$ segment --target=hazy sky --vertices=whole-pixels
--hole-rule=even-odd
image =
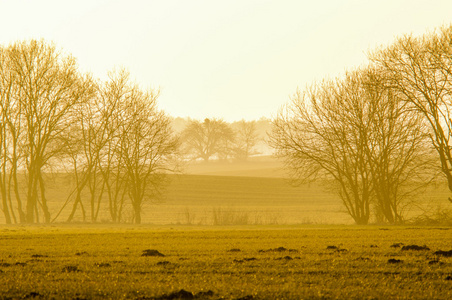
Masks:
[[[176,1],[162,0],[136,1],[132,0],[104,1],[97,0],[76,1],[0,0],[0,43],[5,45],[18,40],[42,37],[75,56],[82,70],[91,72],[95,77],[105,79],[108,71],[120,66],[126,67],[137,82],[144,88],[161,87],[160,107],[173,116],[189,116],[193,118],[218,117],[228,121],[272,117],[296,90],[323,78],[336,76],[365,62],[367,51],[393,42],[395,37],[408,33],[421,34],[452,22],[452,1],[386,0],[375,1],[355,0],[309,0],[273,0],[269,1],[233,0]]]

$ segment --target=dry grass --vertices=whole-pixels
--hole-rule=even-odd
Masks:
[[[23,299],[28,298],[47,299],[170,299],[161,296],[184,290],[203,299],[303,299],[452,299],[452,258],[435,255],[438,250],[450,251],[451,230],[444,228],[429,228],[328,226],[179,227],[121,226],[113,227],[99,226],[59,227],[7,227],[0,231],[0,299]],[[400,243],[407,245],[426,245],[431,250],[407,251],[393,246]],[[166,256],[141,256],[154,250]]]

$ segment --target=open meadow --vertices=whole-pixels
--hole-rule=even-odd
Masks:
[[[146,199],[142,209],[142,222],[146,224],[161,225],[237,225],[349,224],[353,224],[353,220],[347,213],[338,195],[327,191],[328,185],[316,183],[293,186],[287,178],[281,162],[271,157],[255,157],[246,162],[236,163],[217,161],[205,163],[191,163],[186,166],[183,174],[168,175],[168,182],[159,198]],[[447,200],[450,195],[447,186],[443,185],[433,186],[407,202],[401,207],[406,218],[434,212],[438,207],[448,209],[451,203]],[[47,187],[46,191],[52,219],[57,215],[74,187],[69,174],[60,173],[47,176]],[[105,192],[100,208],[98,222],[111,223],[107,197]],[[57,223],[65,222],[71,211],[73,203],[72,198],[54,221]],[[132,223],[131,205],[126,201],[122,222]],[[90,222],[89,208],[90,204],[88,200],[90,196],[86,188],[82,200],[87,211],[86,222]],[[73,221],[84,222],[80,207],[75,214]],[[0,214],[0,225],[5,223],[3,214]],[[26,197],[24,188],[22,198]]]
[[[297,226],[234,226],[230,227],[206,226],[125,226],[89,225],[67,226],[66,225],[33,227],[21,226],[9,226],[0,228],[0,299],[368,299],[452,299],[452,232],[449,228],[379,227],[309,225]]]

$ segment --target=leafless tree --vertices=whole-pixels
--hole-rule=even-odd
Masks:
[[[47,202],[45,174],[54,168],[72,172],[75,184],[66,201],[53,220],[57,218],[65,207],[72,202],[72,209],[67,220],[72,220],[77,210],[81,209],[84,221],[89,216],[92,222],[96,222],[104,196],[108,197],[112,221],[120,222],[125,201],[129,199],[133,210],[135,222],[141,223],[141,209],[145,199],[156,197],[166,172],[174,170],[178,141],[172,134],[169,117],[156,108],[158,93],[153,90],[145,92],[130,82],[128,72],[123,70],[111,73],[109,82],[98,84],[88,76],[82,77],[73,58],[56,51],[55,46],[33,40],[28,42],[18,42],[0,49],[0,207],[7,223],[20,222],[35,223],[43,215],[45,223],[51,221],[51,211]],[[25,182],[19,183],[18,170],[23,170]],[[87,190],[89,195],[89,206],[83,198]],[[25,190],[25,200],[23,204],[20,190]],[[15,195],[16,203],[12,203]]]
[[[451,148],[452,126],[451,116],[452,70],[452,27],[443,27],[435,32],[419,37],[408,36],[400,37],[393,45],[370,54],[371,60],[378,66],[382,68],[387,79],[397,90],[402,100],[406,101],[410,106],[420,112],[429,126],[429,136],[439,158],[442,172],[446,178],[449,186],[449,190],[452,191],[452,159]]]
[[[128,103],[130,103],[131,91],[130,75],[125,69],[109,72],[109,80],[100,86],[100,93],[102,116],[101,126],[105,128],[105,134],[107,137],[100,153],[100,158],[98,162],[99,177],[102,178],[102,195],[105,192],[108,199],[108,208],[113,222],[121,222],[122,214],[125,206],[127,181],[124,166],[123,157],[120,155],[121,151],[121,146],[120,142],[121,136],[121,130],[124,126],[124,112],[127,108]]]
[[[356,73],[348,80],[353,80],[352,93],[359,92],[364,102],[368,103],[367,110],[369,124],[366,145],[366,158],[369,163],[374,194],[375,213],[378,221],[385,221],[391,223],[399,223],[403,222],[405,210],[409,208],[419,190],[428,185],[434,176],[432,153],[427,134],[427,130],[421,114],[414,110],[405,102],[401,100],[399,92],[390,85],[382,74],[381,69],[368,68]]]
[[[414,171],[423,170],[422,162],[418,160],[423,153],[418,146],[425,146],[418,115],[412,113],[403,106],[377,78],[375,72],[362,70],[347,73],[344,79],[333,81],[325,81],[304,93],[297,92],[288,106],[282,110],[274,121],[270,141],[277,151],[277,155],[283,157],[294,178],[304,181],[315,180],[320,178],[333,180],[336,184],[338,193],[349,214],[357,224],[368,224],[373,200],[389,222],[400,222],[401,187],[406,184]]]
[[[143,92],[138,86],[131,86],[130,95],[125,104],[119,130],[119,155],[122,159],[124,170],[126,176],[127,190],[134,212],[134,223],[141,224],[141,211],[143,202],[146,198],[151,199],[155,198],[160,191],[162,180],[166,172],[173,171],[174,156],[177,150],[178,142],[174,137],[172,131],[170,118],[156,108],[158,92],[153,91]]]
[[[177,166],[176,154],[179,141],[174,137],[171,129],[170,118],[156,108],[158,92],[152,90],[145,92],[131,82],[129,73],[122,69],[110,73],[108,81],[98,85],[98,91],[91,101],[79,106],[76,112],[76,123],[78,135],[71,139],[67,148],[72,150],[71,158],[76,181],[75,197],[72,210],[68,220],[72,219],[79,206],[85,217],[85,206],[81,198],[81,191],[88,189],[91,221],[96,223],[104,195],[108,200],[108,208],[113,222],[120,222],[128,199],[133,210],[133,218],[136,223],[141,223],[142,206],[146,199],[155,199],[157,194],[161,191],[166,172],[174,171]]]
[[[17,169],[19,156],[26,171],[27,183],[25,221],[31,224],[39,219],[39,210],[43,213],[45,223],[50,221],[50,213],[47,201],[44,177],[44,170],[49,167],[62,152],[61,138],[71,122],[70,117],[70,112],[78,103],[85,101],[87,86],[85,80],[80,76],[74,59],[57,51],[53,45],[49,45],[42,41],[33,40],[28,42],[17,42],[4,49],[3,55],[7,58],[7,62],[2,68],[2,79],[4,83],[10,81],[10,91],[14,91],[14,97],[9,99],[9,111],[5,113],[8,126],[10,147],[12,162],[10,174],[16,190],[17,186]],[[22,219],[21,204],[18,193],[16,192],[19,213]]]
[[[311,88],[308,92],[304,93],[297,91],[290,104],[281,111],[273,122],[273,130],[270,136],[270,144],[277,150],[277,155],[284,158],[287,166],[292,172],[292,177],[303,182],[315,180],[320,178],[333,180],[338,185],[338,192],[348,212],[357,224],[367,224],[370,216],[370,204],[372,188],[369,164],[365,157],[367,127],[361,120],[364,103],[357,98],[343,97],[344,92],[338,83],[330,81],[325,81],[320,84]]]
[[[17,75],[11,71],[11,65],[10,48],[2,47],[0,50],[0,95],[1,99],[0,104],[1,134],[1,151],[0,155],[1,167],[1,192],[4,212],[7,223],[13,221],[22,223],[26,222],[26,216],[23,207],[20,191],[23,187],[19,187],[18,171],[23,163],[23,150],[21,146],[24,136],[23,124],[24,120],[19,94],[19,89]],[[14,209],[15,206],[19,215],[17,219]],[[13,193],[16,201],[13,205]]]
[[[256,121],[248,121],[242,120],[238,122],[232,123],[231,127],[233,128],[235,135],[233,151],[234,152],[234,156],[237,160],[244,161],[248,159],[252,155],[257,153],[254,149],[258,141],[258,137],[256,127]]]
[[[195,159],[200,158],[207,162],[212,156],[217,155],[224,158],[228,156],[231,151],[232,142],[234,141],[234,133],[227,123],[222,120],[216,119],[206,119],[202,122],[195,120],[191,121],[182,133],[182,137],[187,153],[191,154]]]
[[[3,212],[7,224],[11,224],[14,213],[11,206],[8,202],[8,184],[7,180],[10,169],[10,139],[8,127],[8,118],[12,105],[13,98],[11,94],[13,93],[13,83],[9,76],[7,68],[8,58],[3,48],[0,48],[0,185],[1,205],[0,207]]]
[[[85,211],[81,196],[82,191],[88,188],[91,222],[97,221],[103,198],[106,196],[108,201],[108,209],[113,222],[120,222],[126,198],[127,183],[124,165],[124,158],[121,154],[121,129],[124,125],[125,115],[133,93],[130,84],[129,73],[123,69],[116,71],[110,72],[108,81],[97,85],[98,89],[95,97],[91,101],[81,105],[77,111],[77,125],[80,133],[79,142],[70,142],[71,146],[78,145],[79,149],[74,151],[72,156],[72,162],[76,183],[76,195],[72,211],[67,221],[71,221],[79,205],[83,216],[85,220]]]
[[[84,222],[87,218],[87,210],[82,200],[82,194],[87,188],[89,191],[89,215],[92,222],[96,222],[98,217],[103,192],[103,188],[99,188],[102,184],[102,176],[100,176],[99,167],[103,149],[109,138],[106,125],[111,119],[111,112],[112,106],[106,104],[100,95],[98,85],[92,81],[92,88],[90,100],[79,104],[72,112],[72,121],[67,134],[65,149],[69,161],[65,160],[65,165],[70,166],[68,171],[72,171],[73,177],[75,184],[74,190],[69,196],[66,205],[74,195],[72,209],[67,220],[69,223],[73,219],[78,207],[80,207]],[[64,205],[60,211],[64,209]]]

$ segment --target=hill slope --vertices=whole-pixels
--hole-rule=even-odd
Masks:
[[[243,162],[216,161],[200,162],[190,162],[185,166],[184,173],[194,175],[204,175],[227,176],[263,177],[275,177],[280,178],[287,177],[287,171],[283,169],[283,162],[271,156],[258,156],[256,157],[252,157],[248,160]]]
[[[335,195],[325,193],[323,188],[316,185],[291,186],[287,180],[282,178],[249,177],[231,176],[192,175],[172,175],[172,180],[165,192],[164,203],[157,205],[148,206],[147,211],[148,221],[152,223],[160,223],[171,220],[169,223],[213,224],[216,213],[228,214],[232,218],[246,215],[248,223],[271,223],[286,224],[319,222],[320,223],[351,223],[350,217],[344,213],[340,202]]]

